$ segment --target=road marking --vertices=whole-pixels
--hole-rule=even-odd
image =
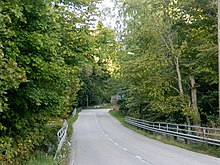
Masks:
[[[139,156],[136,156],[136,158],[140,159],[141,160],[143,159]]]
[[[105,132],[101,127],[99,124],[97,116],[97,112],[96,115],[96,121],[98,128],[104,135],[104,136],[108,138],[109,140],[110,141],[121,149],[123,150],[134,157],[135,157],[148,165],[152,165],[153,164],[147,161],[141,157],[132,153],[133,152],[129,152],[128,149],[127,149],[123,147],[117,143],[111,138],[110,137],[109,135],[105,133]],[[72,163],[74,163],[73,161]]]
[[[118,143],[115,142],[114,144],[117,146],[118,146]]]

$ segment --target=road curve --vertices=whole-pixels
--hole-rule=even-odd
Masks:
[[[220,159],[213,157],[189,151],[154,140],[148,138],[136,133],[133,131],[123,126],[115,119],[110,115],[109,116],[108,110],[84,110],[79,114],[79,118],[74,125],[74,134],[72,144],[72,149],[70,157],[69,165],[220,165]]]

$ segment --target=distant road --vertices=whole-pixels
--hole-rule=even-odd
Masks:
[[[70,163],[69,161],[69,165],[220,165],[220,159],[213,157],[189,151],[173,146],[162,143],[155,140],[150,139],[134,132],[135,131],[130,130],[123,126],[115,119],[108,113],[108,110],[83,110],[80,114],[78,119],[74,126],[74,135]]]

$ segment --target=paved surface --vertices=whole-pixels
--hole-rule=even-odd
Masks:
[[[108,110],[83,110],[80,114],[78,119],[74,126],[74,131],[73,146],[71,154],[70,159],[69,165],[220,165],[220,159],[205,155],[189,151],[173,146],[162,143],[148,138],[134,132],[128,129],[123,126],[115,119],[110,115],[109,116]]]

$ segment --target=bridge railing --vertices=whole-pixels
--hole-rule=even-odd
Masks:
[[[58,143],[57,141],[58,146],[55,154],[54,159],[56,159],[58,153],[61,149],[67,135],[68,123],[65,119],[62,127],[57,133]],[[76,114],[76,108],[75,108],[72,113],[72,117],[74,117]]]
[[[218,146],[220,146],[220,129],[218,128],[200,127],[202,126],[188,125],[179,124],[160,122],[152,122],[140,119],[138,119],[130,117],[125,117],[125,122],[131,125],[150,131],[164,134],[182,138],[194,141],[202,142]]]
[[[57,132],[58,142],[57,141],[58,146],[55,154],[54,159],[56,159],[58,153],[61,149],[64,142],[67,134],[68,124],[66,120],[65,120],[61,129]]]

